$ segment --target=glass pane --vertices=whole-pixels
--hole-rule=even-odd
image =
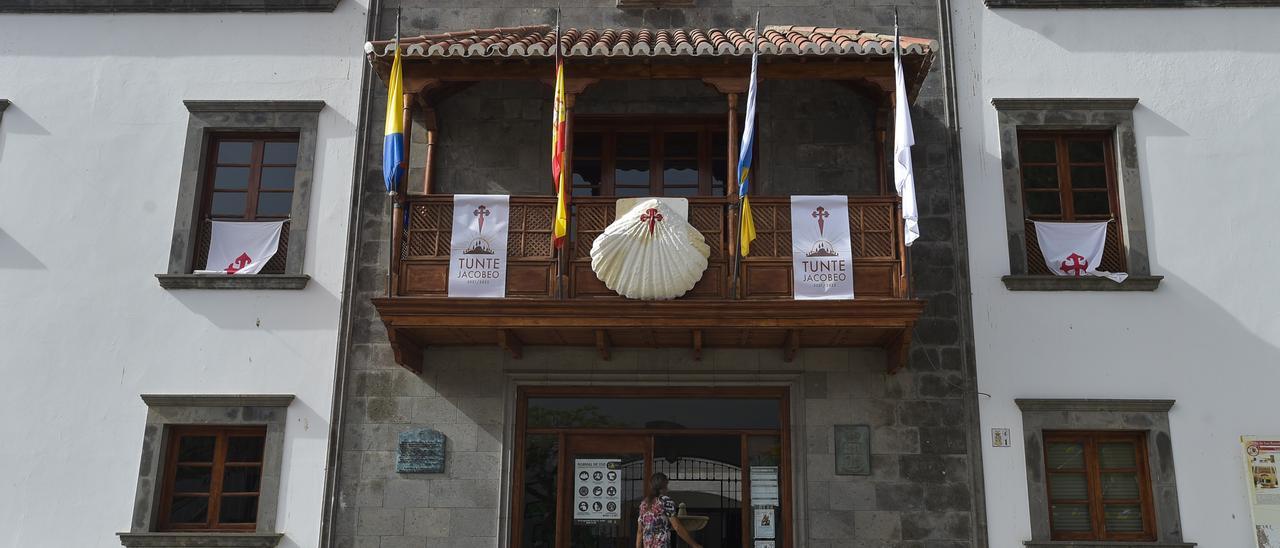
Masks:
[[[1059,186],[1056,166],[1025,166],[1022,168],[1024,188],[1057,189]]]
[[[661,435],[653,437],[653,472],[665,474],[669,479],[669,496],[678,504],[684,504],[687,514],[708,517],[706,525],[693,534],[694,540],[714,546],[742,546],[742,502],[743,497],[741,439],[738,435]],[[776,467],[761,467],[760,476],[776,476]],[[776,507],[768,499],[754,502]]]
[[[1088,488],[1086,476],[1082,474],[1049,474],[1049,478],[1050,498],[1057,500],[1063,499],[1076,500],[1086,500],[1089,498],[1088,493]]]
[[[220,499],[219,522],[225,524],[236,524],[255,523],[256,519],[258,498],[255,494],[248,496],[225,496]]]
[[[266,142],[264,148],[264,153],[263,164],[295,164],[297,160],[298,146],[297,142]]]
[[[649,161],[646,159],[642,160],[617,160],[615,168],[615,184],[619,186],[628,185],[643,185],[647,188],[649,180]]]
[[[1136,454],[1135,445],[1130,442],[1109,442],[1098,444],[1099,466],[1104,469],[1121,468],[1129,468],[1136,467]]]
[[[1020,161],[1024,163],[1056,163],[1056,145],[1055,141],[1049,140],[1022,140],[1020,144]]]
[[[260,462],[263,454],[264,440],[264,436],[234,436],[228,438],[227,462]]]
[[[284,217],[289,215],[291,210],[292,192],[277,193],[279,192],[267,193],[259,193],[257,208],[257,216],[271,216]]]
[[[748,438],[748,451],[749,465],[754,466],[775,466],[780,465],[782,453],[782,445],[779,437],[775,436],[752,436]]]
[[[695,158],[698,156],[698,133],[666,133],[665,138],[664,149],[663,154],[665,158],[680,158],[678,157]]]
[[[752,507],[753,524],[750,530],[753,540],[768,540],[782,538],[785,533],[780,526],[780,466],[782,449],[780,439],[776,436],[753,436],[748,438],[748,459],[750,484],[749,501]]]
[[[1026,195],[1026,204],[1028,212],[1033,215],[1061,215],[1060,198],[1060,194],[1056,192],[1028,192]]]
[[[226,493],[247,492],[257,492],[259,488],[261,472],[260,468],[256,466],[229,466],[225,468],[222,488],[222,492]]]
[[[173,488],[175,493],[206,493],[210,490],[212,474],[212,469],[208,466],[178,466],[175,471],[174,484]]]
[[[558,457],[558,436],[531,434],[526,436],[524,452],[524,488],[523,495],[524,515],[521,544],[521,548],[553,548],[555,533]]]
[[[250,168],[246,167],[215,167],[214,184],[214,188],[221,190],[245,190],[248,186]]]
[[[1143,532],[1143,520],[1140,506],[1136,505],[1113,505],[1109,504],[1104,506],[1104,513],[1105,527],[1108,532]]]
[[[1073,141],[1068,142],[1070,162],[1075,163],[1103,163],[1105,158],[1104,149],[1104,142],[1100,140]]]
[[[174,497],[170,508],[169,521],[173,523],[205,523],[208,519],[208,498],[203,496],[181,496],[179,497]]]
[[[295,171],[295,167],[264,167],[261,173],[260,188],[266,190],[289,190],[293,189]]]
[[[622,187],[620,186],[615,188],[615,195],[619,197],[645,197],[651,194],[647,186],[639,187]]]
[[[698,168],[698,161],[695,159],[687,160],[664,160],[664,166],[663,179],[665,185],[696,185],[699,179]]]
[[[1107,188],[1106,170],[1103,166],[1070,167],[1071,179],[1071,184],[1074,189],[1081,189],[1085,188],[1096,189],[1103,189]]]
[[[1052,529],[1056,532],[1090,532],[1092,528],[1089,510],[1086,505],[1062,504],[1051,504]]]
[[[727,134],[724,132],[713,132],[711,135],[711,146],[710,155],[712,158],[725,159],[728,155],[728,145]]]
[[[183,436],[179,442],[178,457],[178,462],[212,462],[216,438],[213,436]]]
[[[1136,473],[1129,472],[1127,473],[1104,473],[1101,475],[1102,495],[1103,500],[1114,499],[1140,499],[1137,475]]]
[[[697,186],[679,187],[671,187],[669,186],[664,188],[663,196],[676,197],[684,197],[699,196],[699,190]]]
[[[214,192],[212,198],[210,214],[213,216],[225,217],[229,216],[234,217],[244,217],[246,206],[246,193],[242,192]]]
[[[600,183],[602,170],[600,160],[580,160],[575,158],[572,172],[573,180],[573,185],[577,186],[588,185],[596,185]]]
[[[712,185],[712,195],[719,196],[724,195],[725,183],[727,179],[728,168],[725,160],[721,158],[719,159],[713,159],[711,167]]]
[[[1078,191],[1073,193],[1074,213],[1077,215],[1108,215],[1111,213],[1110,208],[1109,195],[1104,191]]]
[[[227,141],[221,141],[218,146],[217,159],[217,163],[222,164],[249,164],[251,161],[253,142]]]
[[[532,427],[652,428],[780,428],[779,401],[775,399],[753,398],[679,398],[533,397],[528,400],[528,425]]]
[[[1050,442],[1048,445],[1046,466],[1050,470],[1075,469],[1084,469],[1084,449],[1083,444],[1072,442]]]
[[[604,477],[598,471],[591,475],[580,476],[574,480],[575,497],[594,497],[599,492],[609,498],[616,496],[621,504],[620,508],[606,507],[599,499],[589,503],[585,500],[579,501],[577,508],[582,511],[600,511],[617,510],[621,519],[574,519],[569,530],[569,546],[576,548],[610,548],[631,546],[636,538],[637,510],[643,496],[645,460],[642,454],[614,452],[610,453],[574,453],[570,469],[578,469],[580,460],[597,459],[606,459],[619,461],[614,465],[621,473],[617,480],[622,492],[604,491],[605,486],[596,483]],[[565,510],[571,514],[578,511],[567,505]],[[610,470],[610,478],[616,472]],[[611,484],[609,489],[617,489]]]
[[[650,138],[649,134],[624,133],[616,135],[616,143],[615,156],[618,158],[648,158],[650,155]]]
[[[586,133],[575,133],[573,139],[573,154],[575,161],[580,157],[600,158],[602,154],[602,137],[601,133],[590,132]]]

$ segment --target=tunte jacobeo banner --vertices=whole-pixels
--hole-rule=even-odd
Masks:
[[[449,269],[448,297],[485,298],[504,298],[506,289],[508,228],[510,212],[508,195],[473,195],[462,194],[454,196],[454,202]]]
[[[853,264],[847,196],[791,196],[793,279],[793,297],[798,300],[837,300],[854,298]]]

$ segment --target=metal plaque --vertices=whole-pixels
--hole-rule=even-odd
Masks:
[[[871,471],[870,448],[870,427],[866,425],[835,425],[835,475],[869,475]]]
[[[445,462],[445,436],[438,431],[428,428],[400,432],[397,452],[396,471],[400,473],[443,473]]]

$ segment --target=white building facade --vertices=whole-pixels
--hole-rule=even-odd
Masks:
[[[109,1],[0,2],[0,293],[0,367],[6,380],[0,384],[0,470],[0,546],[176,546],[202,542],[200,533],[160,533],[211,527],[233,531],[218,546],[314,546],[318,543],[343,278],[361,77],[366,1],[328,1],[142,3]],[[211,219],[235,220],[287,219],[288,240],[263,275],[197,278],[190,272],[203,268]],[[173,486],[159,480],[168,466],[178,474]]]
[[[1042,546],[1074,538],[1076,546],[1162,546],[1255,547],[1241,436],[1276,436],[1280,426],[1270,405],[1277,380],[1277,293],[1266,289],[1277,262],[1273,234],[1280,222],[1267,210],[1280,196],[1272,178],[1270,138],[1280,120],[1280,48],[1269,37],[1280,24],[1276,2],[998,0],[953,2],[952,11],[965,187],[988,528],[991,547]],[[1108,264],[1124,266],[1131,278],[1125,282],[1051,277],[1030,244],[1031,218],[1109,221]],[[1011,431],[1009,447],[992,446],[998,428]]]

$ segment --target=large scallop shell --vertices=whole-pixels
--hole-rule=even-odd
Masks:
[[[621,215],[594,240],[591,251],[591,265],[598,278],[610,289],[627,298],[645,300],[664,300],[677,298],[692,289],[701,278],[708,265],[710,250],[702,234],[692,227],[684,217],[663,200],[654,198],[640,201],[626,213]]]

